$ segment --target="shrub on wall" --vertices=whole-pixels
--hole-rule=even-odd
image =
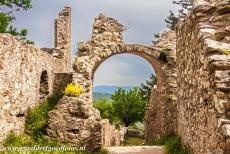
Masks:
[[[83,92],[83,88],[81,86],[77,85],[73,84],[75,83],[72,83],[68,84],[64,91],[64,95],[69,96],[73,96],[74,97],[78,96]]]
[[[166,63],[168,62],[167,57],[167,55],[165,51],[161,51],[159,57],[158,58],[161,62]]]
[[[50,111],[55,107],[58,102],[58,101],[60,98],[60,96],[54,96],[50,97],[45,100],[38,105],[31,109],[30,107],[27,111],[27,114],[25,124],[25,133],[31,136],[36,140],[42,137],[45,131],[46,126],[47,128],[48,115],[49,111]]]

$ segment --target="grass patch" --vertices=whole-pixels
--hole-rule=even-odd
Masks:
[[[123,146],[135,146],[142,145],[144,143],[144,139],[133,137],[125,137],[123,144]]]
[[[151,145],[164,145],[165,149],[165,153],[168,154],[189,154],[188,149],[184,146],[182,145],[181,138],[177,136],[174,134],[165,134],[167,135],[162,135],[159,140],[154,140]]]

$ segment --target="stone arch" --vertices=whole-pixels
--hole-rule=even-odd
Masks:
[[[43,70],[40,76],[40,86],[39,90],[40,94],[40,99],[43,99],[48,96],[49,92],[48,77],[48,72],[45,70]]]
[[[83,84],[83,88],[84,86],[88,92],[91,91],[92,93],[92,85],[94,74],[96,70],[99,66],[104,61],[112,56],[119,54],[132,54],[141,57],[150,63],[152,67],[155,71],[158,79],[158,83],[156,83],[160,86],[164,84],[165,77],[165,73],[162,69],[162,63],[159,59],[160,53],[159,51],[152,47],[142,45],[132,44],[128,44],[122,43],[116,44],[107,48],[105,52],[104,49],[98,49],[98,48],[90,50],[85,48],[92,45],[85,43],[81,43],[79,46],[79,50],[75,65],[74,66],[75,71],[79,74],[82,74],[82,77],[86,77],[84,78],[88,80],[87,86]],[[84,53],[82,56],[82,51],[85,52],[86,49],[90,52],[88,54]],[[100,53],[100,50],[104,51]],[[81,84],[83,83],[79,83],[77,84]],[[80,82],[80,79],[79,81],[76,82]]]
[[[94,75],[98,67],[105,61],[111,57],[117,55],[126,54],[135,55],[142,58],[150,64],[152,68],[155,72],[158,79],[158,81],[157,85],[162,85],[164,81],[163,80],[165,77],[164,73],[161,67],[162,67],[162,65],[160,61],[156,58],[158,55],[157,50],[154,56],[156,56],[154,59],[152,55],[145,52],[144,51],[144,50],[148,50],[149,51],[154,50],[154,49],[144,46],[141,45],[137,46],[130,44],[125,44],[128,46],[124,48],[121,48],[121,50],[117,52],[112,51],[112,50],[108,53],[111,53],[105,57],[101,57],[100,59],[96,59],[92,68],[91,76],[90,74],[92,80],[94,79]]]
[[[76,61],[73,67],[76,74],[73,80],[75,83],[80,85],[84,87],[85,93],[81,96],[86,100],[92,103],[93,80],[94,74],[96,70],[102,62],[112,56],[119,54],[133,54],[139,56],[143,58],[150,63],[155,71],[158,80],[158,84],[157,89],[153,90],[155,95],[158,99],[150,99],[155,101],[149,102],[147,107],[147,111],[149,118],[146,124],[151,125],[157,126],[157,129],[147,129],[147,133],[146,137],[150,138],[154,138],[158,137],[162,134],[176,131],[177,120],[176,119],[176,99],[174,93],[176,86],[176,82],[175,75],[176,71],[175,66],[175,47],[170,45],[174,43],[174,38],[168,37],[173,33],[166,33],[162,35],[166,39],[165,42],[161,40],[163,43],[158,46],[149,46],[137,44],[128,44],[123,42],[122,37],[122,33],[124,30],[123,26],[116,20],[107,16],[100,14],[95,20],[93,27],[93,32],[91,40],[87,42],[83,42],[79,43],[77,56]],[[163,50],[166,55],[169,61],[167,64],[159,58]],[[172,39],[170,44],[168,38]],[[152,118],[157,119],[159,120],[153,120]],[[156,114],[150,114],[154,112]]]
[[[132,56],[132,55],[142,59],[143,61],[147,62],[150,66],[150,67],[153,71],[154,72],[155,72],[155,68],[157,68],[154,66],[159,66],[155,60],[151,61],[147,58],[144,58],[143,55],[138,54],[138,53],[133,52],[131,53],[127,52],[123,52],[121,53],[117,53],[112,55],[108,57],[107,57],[101,61],[96,63],[92,71],[92,80],[94,81],[95,76],[96,72],[101,65],[107,60],[115,56],[120,55]],[[164,73],[160,70],[161,71],[156,71],[158,72],[163,74]],[[141,69],[141,67],[140,67],[136,69]]]

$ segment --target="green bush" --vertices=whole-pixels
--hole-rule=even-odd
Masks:
[[[164,145],[166,154],[187,154],[189,153],[186,147],[182,145],[181,138],[177,136],[174,134],[165,134],[160,137],[160,139],[156,140],[155,140],[150,144],[153,145]]]
[[[113,95],[112,93],[112,105],[114,109],[114,116],[122,122],[126,127],[137,122],[143,122],[145,112],[146,102],[143,98],[139,88],[137,87],[135,87],[127,91],[125,89],[119,88],[118,89]]]
[[[100,116],[104,119],[109,119],[110,123],[115,122],[116,120],[116,118],[114,114],[114,109],[112,105],[112,102],[107,99],[99,99],[95,101],[94,100],[93,106],[100,111]]]
[[[25,133],[31,136],[35,140],[41,139],[44,133],[46,126],[47,128],[48,112],[50,111],[54,108],[58,101],[60,97],[59,96],[55,96],[47,99],[43,102],[37,106],[32,109],[28,108],[25,124]]]

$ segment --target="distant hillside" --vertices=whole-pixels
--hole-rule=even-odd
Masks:
[[[104,98],[110,100],[111,98],[111,94],[106,93],[102,93],[94,92],[93,95],[93,100],[95,101],[99,99],[103,99]]]
[[[122,87],[121,85],[121,87],[115,86],[96,86],[95,88],[94,86],[93,92],[96,93],[100,93],[113,94],[118,88],[122,88],[126,90],[129,90],[133,88],[130,86],[126,86]]]

